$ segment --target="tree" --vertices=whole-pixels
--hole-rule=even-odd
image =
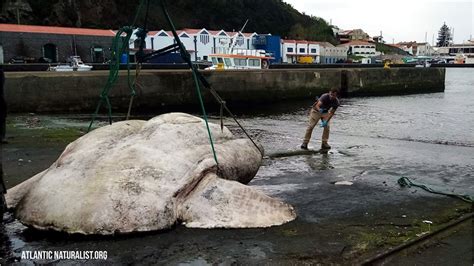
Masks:
[[[437,43],[436,46],[439,47],[444,47],[449,46],[452,40],[451,31],[451,29],[444,23],[440,29],[438,33]]]

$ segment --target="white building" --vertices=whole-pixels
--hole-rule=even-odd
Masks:
[[[435,55],[435,49],[428,43],[418,43],[417,46],[416,52],[416,56],[432,56],[434,53]]]
[[[307,41],[303,40],[282,40],[281,46],[282,62],[285,63],[293,63],[304,62],[309,63],[309,61],[312,63],[320,63],[320,46],[318,42]]]
[[[345,46],[339,46],[337,47],[328,42],[320,42],[320,63],[325,64],[329,64],[348,61],[347,60],[347,55],[349,47]]]
[[[281,46],[281,50],[282,62],[285,63],[295,63],[297,62],[296,45],[296,41],[294,40],[282,40]]]
[[[403,50],[411,55],[416,56],[430,56],[435,54],[436,52],[434,48],[428,43],[418,43],[414,41],[410,41],[412,42],[400,42],[394,45],[394,46],[399,48]]]
[[[227,32],[223,30],[217,31],[202,29],[187,29],[178,30],[177,33],[180,40],[190,54],[192,61],[208,60],[210,54],[217,53],[226,53],[230,48],[241,49],[255,49],[252,43],[252,38],[258,34],[254,33]],[[161,31],[150,31],[145,41],[146,45],[145,49],[155,51],[171,45],[175,42],[171,31],[159,30]],[[129,44],[133,54],[139,47],[136,36],[134,33]]]
[[[375,56],[380,55],[380,52],[378,52],[377,53],[375,44],[365,41],[350,41],[352,42],[345,43],[338,46],[339,47],[348,47],[348,54],[351,55],[366,57],[371,57]]]

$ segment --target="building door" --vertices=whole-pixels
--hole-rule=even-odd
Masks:
[[[92,57],[92,61],[96,63],[103,63],[105,61],[103,48],[99,46],[93,46],[91,50]]]
[[[0,64],[3,64],[4,62],[4,58],[3,47],[4,46],[0,45]]]
[[[48,59],[51,60],[52,63],[56,63],[58,61],[57,54],[57,49],[56,45],[49,43],[43,46],[43,57]]]

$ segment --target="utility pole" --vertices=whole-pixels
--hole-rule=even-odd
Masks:
[[[77,49],[75,35],[73,35],[73,51],[75,56],[77,56]]]
[[[19,26],[20,22],[19,9],[18,6],[16,9],[17,13],[16,11],[17,15],[17,23]]]
[[[453,26],[451,37],[452,42],[454,43],[454,28]],[[448,41],[448,47],[449,45],[449,39]]]

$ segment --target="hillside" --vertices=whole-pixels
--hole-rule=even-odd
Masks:
[[[382,52],[387,55],[392,54],[405,55],[409,55],[409,53],[401,49],[400,48],[385,44],[379,43],[377,43],[376,46],[376,50]]]
[[[269,33],[290,39],[301,39],[327,41],[335,44],[337,42],[328,23],[322,19],[299,13],[290,5],[280,0],[176,0],[172,1],[168,0],[168,10],[177,28],[192,28],[223,29],[227,31],[239,30],[248,18],[249,21],[244,31],[248,32]],[[134,17],[139,1],[121,0],[105,0],[101,1],[85,0],[2,0],[0,23],[17,23],[18,18],[22,24],[99,28],[111,28],[116,29],[125,25],[130,25]],[[148,24],[148,28],[154,30],[163,28],[169,30],[161,11],[158,0],[152,0],[150,7],[150,12]],[[143,23],[143,19],[138,21]]]

